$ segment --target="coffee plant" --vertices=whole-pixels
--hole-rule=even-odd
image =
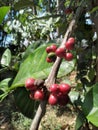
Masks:
[[[68,105],[72,106],[77,113],[77,117],[76,122],[75,129],[78,130],[82,128],[85,129],[97,128],[98,126],[97,117],[98,119],[98,53],[98,41],[97,37],[98,33],[98,4],[97,0],[63,0],[62,2],[59,0],[50,1],[50,0],[25,1],[19,0],[14,0],[10,1],[0,1],[0,44],[0,48],[1,52],[0,57],[0,99],[1,101],[9,95],[9,94],[13,94],[17,106],[23,114],[29,118],[33,119],[30,130],[38,130],[41,121],[46,111],[46,105],[56,106],[63,107]],[[75,85],[66,82],[66,76],[70,75],[72,71],[75,71],[76,73]]]

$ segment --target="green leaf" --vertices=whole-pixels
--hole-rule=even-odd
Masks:
[[[80,129],[85,121],[85,117],[81,111],[80,111],[77,117],[76,121],[75,130],[80,130]]]
[[[47,63],[46,60],[47,54],[45,50],[46,46],[41,46],[43,47],[40,47],[37,49],[27,57],[21,65],[18,73],[12,85],[13,86],[17,86],[15,87],[19,86],[23,86],[26,79],[30,77],[37,78],[37,79],[39,78],[43,79],[47,77],[50,71],[52,64]]]
[[[0,90],[3,90],[1,91],[6,92],[8,90],[9,82],[11,79],[12,78],[8,78],[3,80],[0,82]]]
[[[94,7],[90,12],[91,13],[93,13],[97,11],[98,10],[98,6]]]
[[[31,99],[30,100],[29,94],[31,93],[24,88],[22,87],[18,88],[14,91],[13,95],[14,93],[15,103],[19,109],[21,113],[25,115],[26,117],[34,119],[33,118],[36,112],[37,108],[39,104],[39,102]]]
[[[27,58],[31,53],[33,53],[34,50],[40,46],[42,46],[44,44],[40,42],[34,42],[28,46],[23,56],[23,60]]]
[[[75,62],[77,62],[75,60],[69,61],[62,60],[64,61],[61,63],[60,69],[58,73],[58,77],[60,77],[64,76],[68,74],[73,70],[75,66]]]
[[[88,77],[90,80],[90,81],[94,79],[96,72],[94,68],[91,68],[88,73]]]
[[[89,92],[87,93],[82,107],[84,113],[89,121],[94,125],[98,127],[98,120],[97,122],[98,118],[98,83],[95,83],[97,84],[93,85]]]
[[[7,13],[9,12],[10,8],[9,6],[2,6],[4,7],[0,7],[0,23],[1,25]]]
[[[78,100],[79,96],[79,92],[74,91],[72,90],[69,94],[70,99],[72,103],[73,103]]]
[[[25,80],[30,77],[32,77],[38,79],[45,79],[49,74],[51,70],[51,68],[53,64],[51,63],[47,63],[46,60],[47,54],[45,50],[47,46],[45,45],[43,46],[42,46],[37,49],[25,59],[21,65],[18,73],[14,80],[13,85],[12,83],[12,87],[15,87],[13,88],[17,87],[24,86]],[[58,75],[58,77],[60,77],[65,75],[69,73],[73,70],[75,64],[74,61],[68,62],[64,60],[61,65],[60,68]]]
[[[27,0],[19,0],[14,6],[15,10],[19,10],[27,7],[32,7],[34,5],[33,1]]]
[[[10,49],[6,49],[2,56],[1,63],[1,64],[4,68],[4,66],[9,66],[11,61],[11,53]]]
[[[10,87],[9,83],[10,85],[11,78],[9,78],[2,80],[0,83],[0,103],[7,95],[8,97],[9,92],[13,91],[11,89],[10,91],[9,85]]]

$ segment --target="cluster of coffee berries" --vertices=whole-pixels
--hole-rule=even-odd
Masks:
[[[75,39],[72,37],[70,37],[65,44],[64,47],[58,47],[55,45],[48,46],[46,49],[46,51],[48,54],[48,56],[46,60],[48,62],[54,62],[56,58],[56,56],[61,57],[59,58],[64,58],[65,60],[70,61],[73,59],[73,54],[69,51],[73,50],[75,42]]]
[[[31,99],[40,101],[43,100],[47,100],[50,105],[57,105],[57,104],[61,106],[63,106],[67,104],[69,100],[68,93],[69,93],[71,89],[70,85],[64,83],[62,84],[53,84],[48,88],[50,89],[46,91],[46,90],[45,86],[41,85],[41,86],[34,85],[35,79],[31,78],[28,78],[25,83],[25,85],[26,89],[30,91],[30,97]]]
[[[30,98],[32,99],[39,100],[43,100],[45,96],[44,91],[41,85],[41,87],[40,87],[34,84],[35,80],[36,79],[30,78],[29,78],[25,81],[25,85],[26,89],[30,91]]]
[[[48,103],[51,105],[57,105],[57,104],[61,106],[63,106],[67,104],[69,100],[68,92],[69,93],[71,89],[71,88],[69,84],[62,83],[64,84],[52,84],[49,89],[50,93],[48,100]]]
[[[57,45],[53,44],[52,45],[47,47],[46,50],[46,51],[48,54],[47,59],[46,57],[46,61],[50,63],[55,61],[56,57],[55,52],[57,48]]]

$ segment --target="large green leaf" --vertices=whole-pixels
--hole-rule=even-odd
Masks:
[[[10,7],[8,6],[2,6],[4,7],[0,7],[0,24],[2,24],[2,23],[4,19],[4,18],[10,9]]]
[[[98,83],[94,84],[96,85],[93,85],[89,92],[87,94],[84,101],[83,106],[83,111],[89,121],[93,124],[98,127],[98,120],[97,122],[98,118]]]
[[[21,65],[18,73],[12,85],[13,88],[17,87],[24,86],[25,80],[30,77],[32,77],[37,79],[41,78],[39,79],[45,79],[49,74],[51,70],[51,68],[53,64],[51,63],[47,63],[46,60],[47,54],[45,50],[46,46],[45,44],[44,46],[42,46],[37,49],[25,59]],[[74,61],[68,62],[67,61],[63,61],[60,67],[59,74],[58,72],[58,77],[65,75],[69,73],[73,70],[74,66]]]
[[[18,73],[12,85],[13,86],[17,86],[15,87],[19,86],[23,86],[25,81],[28,77],[40,78],[42,79],[47,77],[51,67],[51,64],[47,63],[46,61],[46,57],[47,55],[45,51],[46,46],[43,46],[37,49],[31,54],[27,57],[21,65]]]
[[[1,61],[1,65],[4,66],[9,66],[11,61],[11,53],[10,49],[6,49],[2,56]]]

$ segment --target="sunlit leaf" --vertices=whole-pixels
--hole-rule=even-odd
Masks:
[[[9,78],[2,80],[0,83],[0,90],[3,90],[1,91],[6,92],[8,90],[8,86],[10,85],[8,85],[10,80],[12,79],[10,78]]]
[[[89,121],[93,124],[98,127],[98,120],[97,122],[98,118],[98,83],[94,84],[96,85],[93,85],[89,92],[87,94],[84,101],[83,106],[83,111]]]
[[[1,61],[1,65],[4,66],[9,66],[11,61],[11,53],[10,49],[6,49],[2,56]]]
[[[10,8],[9,6],[2,6],[4,7],[0,7],[0,23],[1,25],[7,13],[9,12]]]
[[[43,79],[47,78],[47,77],[49,74],[51,70],[51,68],[53,64],[54,63],[47,63],[46,60],[47,54],[45,50],[46,46],[42,46],[37,49],[31,54],[27,57],[21,65],[18,73],[12,85],[13,89],[14,87],[23,86],[24,86],[25,80],[30,77],[32,77],[38,79]],[[58,77],[60,77],[65,75],[69,73],[73,70],[75,64],[74,61],[68,62],[64,60],[61,65],[60,68],[58,75]]]

